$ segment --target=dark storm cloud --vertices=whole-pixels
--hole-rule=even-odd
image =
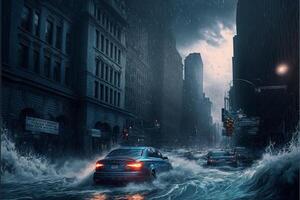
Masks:
[[[195,41],[199,40],[203,40],[207,41],[210,45],[218,46],[222,40],[222,36],[220,32],[222,28],[221,23],[224,27],[232,29],[234,28],[235,20],[235,12],[237,0],[171,0],[172,4],[173,28],[175,36],[177,41],[177,45],[181,47],[185,47],[191,45]]]

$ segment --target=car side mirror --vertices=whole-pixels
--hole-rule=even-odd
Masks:
[[[168,160],[168,157],[161,157],[165,160]]]

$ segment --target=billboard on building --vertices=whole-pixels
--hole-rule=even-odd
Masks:
[[[25,122],[25,129],[28,131],[39,132],[53,134],[59,134],[59,123],[54,121],[47,120],[38,118],[30,117],[27,116]]]
[[[102,136],[102,134],[100,130],[98,129],[89,129],[89,134],[93,137],[101,138]]]

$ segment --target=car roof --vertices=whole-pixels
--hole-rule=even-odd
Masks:
[[[151,148],[153,147],[139,146],[123,146],[116,149],[131,149],[142,150],[147,148]]]
[[[220,150],[217,150],[213,151],[209,151],[209,153],[226,153],[228,151]]]
[[[227,154],[229,152],[225,151],[211,151],[207,154]]]
[[[247,149],[244,147],[235,147],[235,149]]]

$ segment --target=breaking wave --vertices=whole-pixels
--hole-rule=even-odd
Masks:
[[[205,161],[203,157],[207,152],[195,151],[191,152],[184,149],[175,150],[166,152],[174,169],[169,172],[161,174],[153,183],[131,184],[124,187],[111,188],[113,187],[94,186],[92,183],[92,175],[95,161],[101,158],[101,156],[96,158],[83,160],[77,159],[64,160],[63,162],[56,163],[50,162],[45,158],[32,154],[22,155],[16,148],[14,143],[9,137],[7,130],[2,132],[1,137],[1,183],[3,187],[3,195],[8,199],[12,199],[28,197],[35,199],[54,199],[68,197],[75,199],[120,199],[202,199],[208,200],[219,199],[259,199],[272,200],[299,199],[299,195],[298,191],[299,185],[300,143],[299,134],[295,134],[294,139],[284,148],[277,152],[270,146],[259,161],[255,163],[250,167],[245,169],[233,168],[210,168],[205,166]],[[39,193],[35,191],[44,191]]]
[[[87,160],[82,159],[66,160],[60,162],[54,163],[50,161],[45,157],[37,155],[31,152],[24,154],[18,151],[13,140],[9,136],[8,130],[2,130],[1,137],[1,176],[3,183],[8,182],[21,181],[28,182],[28,180],[34,181],[39,180],[53,178],[75,179],[78,181],[82,181],[86,179],[92,172],[94,168],[94,163],[101,158],[101,156],[93,159]]]
[[[300,162],[300,135],[298,131],[289,144],[285,147],[278,151],[274,150],[272,147],[272,145],[267,148],[267,152],[263,156],[261,160],[251,169],[249,171],[252,177],[244,183],[243,186],[249,194],[253,193],[253,196],[258,199],[268,199],[272,200],[281,199],[299,199],[299,182],[300,176],[299,172]]]

